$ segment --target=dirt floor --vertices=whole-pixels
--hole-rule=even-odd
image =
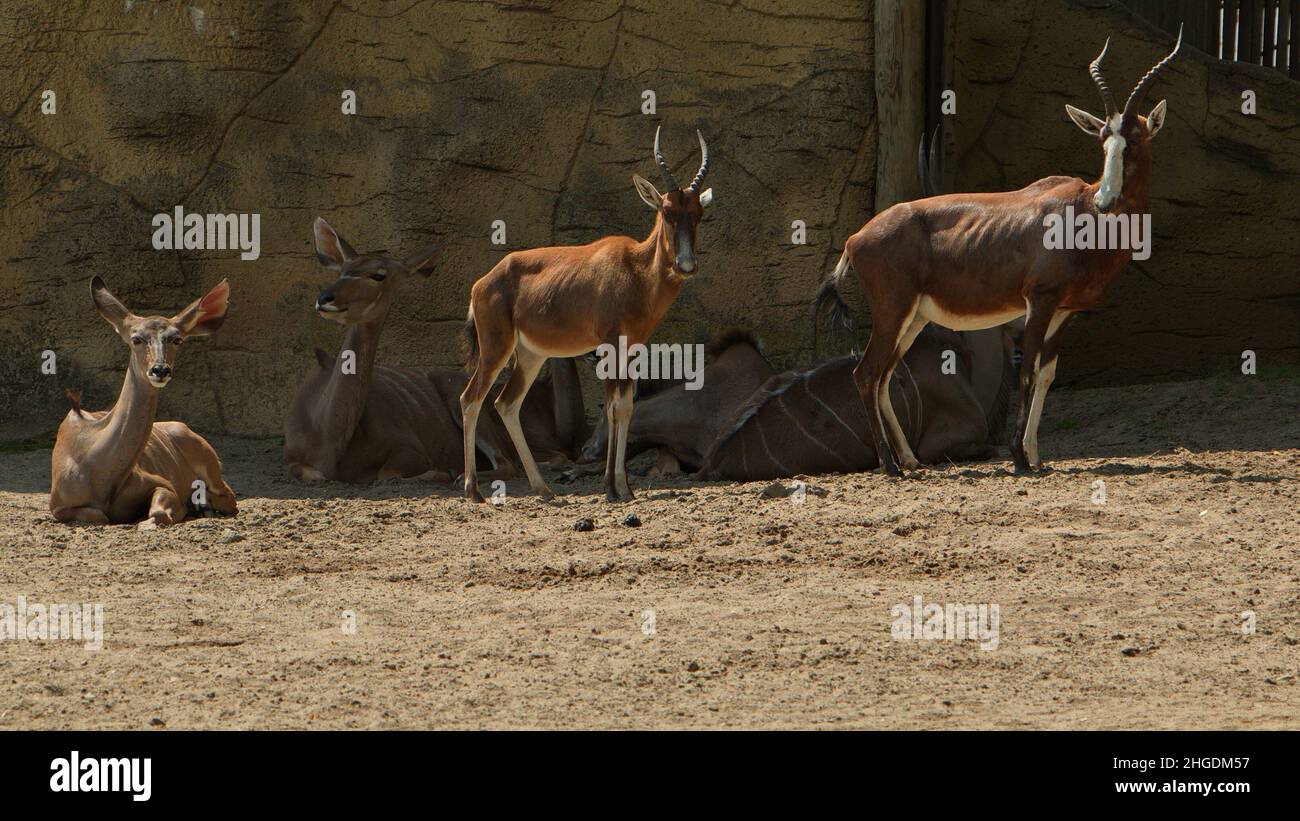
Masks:
[[[514,481],[502,506],[472,505],[442,485],[301,486],[282,475],[277,442],[216,439],[241,504],[239,518],[199,520],[160,530],[56,525],[47,514],[49,450],[0,454],[0,602],[102,602],[106,624],[103,650],[94,653],[71,641],[0,642],[0,728],[554,728],[817,728],[1253,728],[1300,727],[1300,379],[1242,379],[1054,393],[1048,402],[1041,438],[1049,472],[1014,478],[1006,460],[934,469],[902,482],[871,474],[810,478],[804,498],[763,493],[766,483],[739,485],[642,478],[637,502],[608,506],[598,494],[598,478],[558,487],[562,503],[543,504]],[[975,641],[894,641],[892,608],[920,595],[925,602],[999,605],[999,646],[983,651]],[[1243,632],[1246,610],[1255,613],[1255,634]],[[355,613],[355,633],[345,633],[344,610]],[[1105,484],[1105,504],[1095,503],[1098,479]],[[620,523],[634,512],[639,529]]]

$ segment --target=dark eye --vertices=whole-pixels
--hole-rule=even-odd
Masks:
[[[183,341],[183,337],[180,336],[176,336],[169,339],[171,344],[179,346]]]
[[[140,345],[144,343],[144,338],[136,336],[131,338],[131,343],[134,345]]]
[[[378,282],[381,282],[385,280],[387,275],[385,271],[376,271],[370,275],[370,278]]]

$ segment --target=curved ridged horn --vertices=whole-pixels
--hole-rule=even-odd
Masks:
[[[939,157],[938,142],[941,126],[937,125],[931,137],[927,154],[926,140],[923,132],[919,142],[917,170],[923,197],[927,198],[940,195],[942,191],[939,182],[941,175],[939,167]]]
[[[1101,65],[1107,53],[1110,41],[1109,36],[1101,52],[1089,65],[1089,73],[1100,91],[1105,107],[1105,119],[1109,120],[1118,111],[1113,94],[1106,82],[1101,69]]]
[[[709,162],[707,145],[700,131],[697,128],[697,136],[699,141],[702,158],[701,165],[689,187],[692,192],[698,192],[700,185],[707,175]]]
[[[1123,114],[1126,118],[1135,111],[1136,107],[1140,103],[1158,75],[1170,64],[1180,51],[1181,46],[1183,29],[1181,24],[1178,37],[1173,51],[1149,70],[1141,79],[1129,97],[1125,105]]]
[[[655,160],[667,185],[667,192],[679,190],[680,186],[676,182],[662,153],[660,145],[660,138],[661,126],[656,129],[654,148],[654,154]]]

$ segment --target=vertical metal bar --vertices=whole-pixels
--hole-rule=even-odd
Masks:
[[[1289,19],[1290,25],[1288,35],[1288,72],[1290,77],[1294,79],[1300,79],[1300,0],[1289,0]]]
[[[1237,59],[1236,49],[1238,40],[1238,24],[1239,0],[1224,0],[1224,19],[1222,41],[1223,59],[1232,61]]]
[[[1277,67],[1277,13],[1275,0],[1266,0],[1263,4],[1263,23],[1261,64],[1270,67]]]

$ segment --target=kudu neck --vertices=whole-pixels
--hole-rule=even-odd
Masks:
[[[135,368],[129,366],[117,401],[104,418],[104,441],[112,450],[114,454],[122,458],[121,469],[129,469],[138,459],[148,441],[156,414],[161,389],[152,385],[146,377],[137,374]]]
[[[335,360],[328,380],[317,404],[318,427],[323,433],[327,447],[332,445],[342,452],[355,432],[364,413],[378,347],[378,342],[387,314],[387,309],[375,320],[349,325],[340,354]]]

